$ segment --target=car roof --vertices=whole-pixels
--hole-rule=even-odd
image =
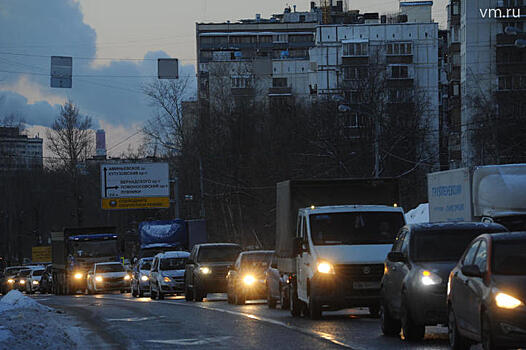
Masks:
[[[432,232],[449,231],[453,230],[458,231],[464,230],[467,231],[480,231],[482,233],[507,232],[507,229],[503,226],[499,224],[495,223],[471,222],[436,222],[432,223],[428,223],[408,224],[404,226],[408,228],[413,232],[427,232],[434,231]]]
[[[124,265],[120,262],[101,262],[99,263],[98,263],[93,264],[97,266],[102,265],[116,265],[114,264]]]
[[[145,262],[149,262],[153,261],[154,257],[147,257],[139,259],[139,263]]]
[[[185,251],[167,251],[169,252],[160,253],[155,256],[161,259],[170,258],[184,258],[189,257],[190,253]]]
[[[199,244],[196,246],[203,247],[209,247],[226,246],[233,246],[240,247],[240,245],[236,243],[201,243],[203,244]]]
[[[259,254],[272,254],[276,251],[272,250],[253,250],[251,251],[245,251],[240,253],[240,255],[244,255]]]
[[[503,233],[493,233],[488,235],[492,240],[496,242],[513,241],[522,241],[526,240],[526,232],[505,232]]]

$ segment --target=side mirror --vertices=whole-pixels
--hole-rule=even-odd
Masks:
[[[398,252],[394,251],[393,252],[389,252],[387,256],[387,259],[392,262],[407,262],[407,259],[402,252]]]
[[[468,277],[483,277],[483,274],[478,266],[479,265],[464,265],[466,266],[462,266],[461,270],[462,274],[463,274]]]
[[[300,237],[295,237],[293,241],[293,255],[298,255],[302,253],[303,251],[303,246],[302,248],[303,243],[303,239]]]

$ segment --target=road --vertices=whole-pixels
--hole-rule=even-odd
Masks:
[[[33,297],[46,305],[62,310],[66,313],[76,317],[80,324],[92,332],[92,347],[114,349],[145,349],[182,348],[194,349],[203,348],[226,349],[281,349],[285,348],[314,349],[448,349],[447,329],[440,327],[428,327],[425,339],[417,343],[408,343],[396,338],[390,338],[382,336],[378,319],[371,318],[365,310],[356,309],[324,313],[323,319],[316,321],[304,318],[293,318],[289,312],[277,309],[271,311],[264,302],[251,302],[243,306],[228,305],[223,294],[212,295],[202,303],[187,302],[181,297],[168,297],[162,301],[152,301],[149,297],[141,298],[134,298],[129,294],[100,294],[93,296],[84,295],[70,296],[38,295]]]

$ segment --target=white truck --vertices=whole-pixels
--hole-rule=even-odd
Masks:
[[[526,231],[526,164],[511,164],[509,165],[493,165],[463,168],[432,173],[428,174],[429,222],[457,221],[473,221],[494,222],[502,224],[511,231]]]
[[[398,231],[405,223],[403,210],[399,206],[399,189],[397,179],[342,179],[340,180],[291,180],[277,183],[276,252],[280,274],[289,276],[288,290],[291,315],[296,316],[306,312],[313,320],[321,317],[322,311],[361,306],[368,307],[371,313],[376,315],[379,311],[380,285],[384,270],[384,261]]]

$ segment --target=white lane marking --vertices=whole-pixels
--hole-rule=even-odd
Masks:
[[[361,350],[365,350],[365,348],[358,347],[347,344],[337,339],[331,334],[318,331],[315,331],[298,327],[276,320],[251,314],[235,311],[212,307],[196,304],[192,304],[180,302],[161,301],[157,300],[152,302],[186,307],[197,308],[225,313],[244,317],[258,321],[267,323],[287,328],[316,338],[325,340],[334,344],[348,349]],[[108,299],[120,301],[136,302],[135,300],[129,299],[111,297],[107,297],[104,299]]]
[[[115,321],[134,322],[139,322],[144,321],[155,320],[167,317],[165,316],[155,316],[153,317],[144,317],[126,318],[122,318],[108,319],[105,320],[109,321]]]
[[[229,340],[232,336],[216,336],[218,337],[200,338],[174,339],[166,340],[144,340],[147,342],[165,344],[174,345],[189,346],[202,345],[206,345],[214,343],[220,343]]]

